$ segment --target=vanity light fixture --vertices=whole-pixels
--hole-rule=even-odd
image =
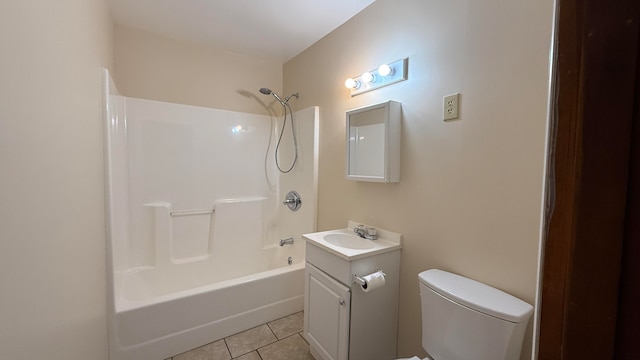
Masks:
[[[391,63],[380,65],[377,69],[368,71],[363,73],[359,76],[347,79],[344,84],[346,88],[350,89],[350,95],[353,96],[379,88],[399,82],[407,79],[408,57]]]

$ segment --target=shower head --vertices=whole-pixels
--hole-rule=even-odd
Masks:
[[[262,88],[259,90],[261,94],[268,95],[272,95],[284,106],[286,103],[286,101],[282,100],[277,94],[270,89],[268,88]]]
[[[283,100],[274,92],[271,89],[267,88],[260,88],[259,90],[261,94],[268,95],[273,95],[283,106],[287,104],[290,98],[293,97],[299,98],[299,94],[297,93],[292,94],[287,97]]]

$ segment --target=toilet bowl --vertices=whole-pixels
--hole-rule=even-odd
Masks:
[[[419,279],[422,315],[422,347],[432,356],[421,359],[417,356],[397,360],[516,360],[520,357],[525,330],[534,309],[531,305],[511,295],[479,282],[451,273],[436,269],[420,272]]]

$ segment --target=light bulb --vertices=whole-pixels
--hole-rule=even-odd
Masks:
[[[360,83],[354,79],[352,78],[347,78],[344,84],[346,88],[353,89],[357,89],[360,87]]]
[[[361,77],[363,81],[364,82],[368,83],[372,83],[373,82],[375,78],[373,74],[369,72],[366,72],[362,74]]]
[[[388,76],[393,74],[394,70],[393,68],[386,64],[381,64],[378,69],[378,73],[382,76]]]

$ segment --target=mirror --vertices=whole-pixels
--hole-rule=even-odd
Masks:
[[[347,162],[346,177],[351,180],[392,183],[399,182],[400,142],[400,126],[401,104],[394,101],[388,101],[383,103],[373,105],[347,111],[346,116],[347,154]]]

